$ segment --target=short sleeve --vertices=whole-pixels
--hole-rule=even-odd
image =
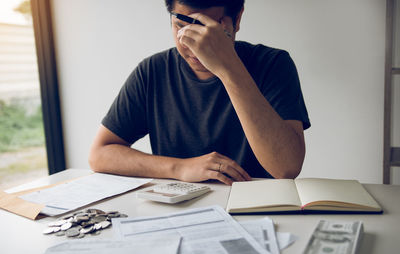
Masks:
[[[298,120],[302,122],[304,130],[311,126],[304,100],[296,67],[290,56],[286,51],[280,50],[269,63],[270,67],[263,76],[263,80],[259,81],[262,83],[260,89],[264,96],[279,115],[285,120]]]
[[[146,135],[148,132],[146,116],[146,81],[143,74],[142,66],[140,63],[139,66],[133,71],[124,84],[105,117],[103,118],[102,123],[105,127],[127,142],[131,144]]]

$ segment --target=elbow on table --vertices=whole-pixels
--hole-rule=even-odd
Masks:
[[[267,170],[268,173],[276,179],[295,179],[300,173],[302,169],[302,163],[301,165],[297,165],[288,167],[287,166],[277,167],[269,167],[269,170]]]
[[[277,160],[272,162],[270,161],[260,161],[260,163],[267,172],[276,179],[294,179],[300,174],[302,169],[305,156],[305,152],[303,149],[303,152],[298,156],[292,157],[285,159]]]
[[[294,179],[300,174],[301,170],[301,167],[300,169],[282,170],[281,170],[274,174],[273,175],[275,179]]]
[[[91,149],[89,153],[88,162],[91,169],[95,172],[100,173],[104,172],[103,167],[102,168],[103,163],[101,161],[101,157],[99,154],[99,152],[94,149]]]

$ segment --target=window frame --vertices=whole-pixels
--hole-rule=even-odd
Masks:
[[[40,85],[44,130],[49,174],[53,174],[66,169],[62,124],[59,95],[58,82],[54,44],[53,31],[51,15],[51,7],[50,0],[30,0],[31,6],[33,25],[35,40]]]

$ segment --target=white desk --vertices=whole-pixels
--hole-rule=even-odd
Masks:
[[[366,184],[366,188],[381,205],[385,213],[381,215],[371,214],[345,215],[270,215],[277,226],[277,231],[293,233],[299,237],[295,244],[284,250],[282,254],[299,253],[303,250],[314,227],[320,219],[341,220],[363,220],[365,233],[359,253],[397,253],[400,246],[400,186]],[[0,209],[0,252],[5,254],[34,253],[43,253],[50,246],[66,240],[66,237],[58,237],[54,235],[43,235],[42,231],[46,228],[48,223],[56,219],[49,217],[39,220],[33,221]],[[132,217],[158,215],[185,209],[213,205],[219,205],[225,208],[230,189],[228,185],[216,183],[209,183],[213,191],[201,197],[175,205],[164,204],[137,199],[134,191],[90,205],[89,207],[95,207],[106,211],[117,210]],[[88,174],[89,170],[74,170],[70,169],[25,185],[30,188],[57,182]],[[97,236],[88,236],[92,238],[112,238],[112,229],[107,229]],[[263,217],[260,215],[244,216],[234,216],[238,221]],[[153,180],[159,183],[172,180]]]

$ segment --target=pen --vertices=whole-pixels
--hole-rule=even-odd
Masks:
[[[188,23],[195,24],[204,25],[201,22],[195,19],[185,15],[173,12],[171,12],[171,15],[175,16],[178,19],[184,21]]]

